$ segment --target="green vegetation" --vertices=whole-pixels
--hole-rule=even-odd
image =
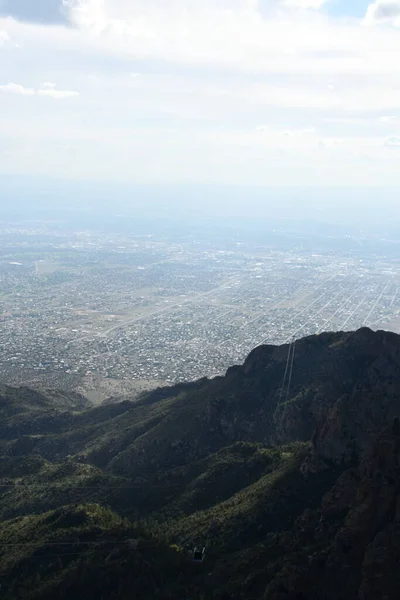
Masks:
[[[375,345],[366,350],[365,333],[362,329],[360,350],[351,334],[333,334],[298,342],[297,372],[291,394],[282,411],[277,411],[279,387],[285,365],[285,353],[277,357],[275,349],[265,346],[251,353],[244,366],[231,369],[224,377],[144,393],[137,403],[127,401],[90,408],[82,397],[2,387],[0,391],[0,585],[3,600],[107,600],[111,599],[264,600],[351,600],[362,590],[366,600],[385,597],[394,600],[393,569],[373,581],[363,562],[375,565],[374,543],[392,565],[400,557],[394,536],[397,504],[399,435],[398,421],[392,425],[388,416],[400,413],[400,355],[397,344],[377,336]],[[206,558],[203,564],[192,563],[191,556],[194,546],[206,546]],[[379,595],[367,594],[379,584]]]
[[[3,523],[0,527],[0,553],[2,596],[5,600],[48,598],[130,598],[134,588],[136,597],[143,599],[156,592],[157,588],[163,582],[159,575],[165,571],[177,576],[180,572],[180,568],[187,560],[180,549],[163,546],[152,538],[138,540],[138,531],[134,529],[127,519],[122,519],[110,510],[96,504],[66,507],[37,516],[22,517]]]

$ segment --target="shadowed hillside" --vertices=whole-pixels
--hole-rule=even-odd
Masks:
[[[400,336],[364,328],[356,332],[320,334],[295,342],[290,386],[286,378],[290,346],[261,346],[252,352],[243,365],[230,368],[224,377],[160,389],[142,395],[138,401],[125,401],[92,408],[81,398],[2,387],[0,391],[0,511],[3,520],[0,530],[0,573],[8,598],[124,598],[127,588],[136,598],[227,598],[261,600],[397,598],[397,573],[393,566],[400,556],[397,535],[399,478],[400,400]],[[207,558],[203,565],[192,565],[189,552],[199,544],[207,547]],[[73,557],[72,562],[59,561],[50,539]],[[39,574],[36,578],[27,564],[33,551]],[[6,552],[11,539],[16,552]],[[132,579],[131,568],[141,575]],[[82,544],[89,535],[91,544]],[[107,538],[107,549],[100,545]],[[134,547],[127,542],[135,537]]]

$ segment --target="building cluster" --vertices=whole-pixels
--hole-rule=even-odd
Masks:
[[[251,349],[262,343],[277,344],[326,330],[353,329],[362,326],[400,328],[400,309],[398,264],[391,258],[334,253],[311,254],[297,249],[282,249],[242,243],[233,250],[219,242],[214,245],[191,239],[183,241],[136,236],[54,231],[45,229],[14,228],[3,231],[0,258],[0,325],[1,329],[0,366],[3,381],[17,382],[26,372],[38,374],[43,380],[58,373],[64,378],[97,375],[107,378],[151,380],[170,383],[223,373],[231,364],[242,362]]]

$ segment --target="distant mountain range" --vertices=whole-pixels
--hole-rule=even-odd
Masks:
[[[364,328],[356,332],[330,333],[307,337],[291,345],[257,347],[241,366],[230,367],[225,376],[159,389],[143,394],[138,400],[107,403],[94,408],[81,396],[54,392],[40,393],[29,389],[0,386],[0,586],[3,600],[97,599],[278,600],[395,600],[400,588],[400,388],[400,336]],[[194,546],[206,547],[204,563],[192,562]]]

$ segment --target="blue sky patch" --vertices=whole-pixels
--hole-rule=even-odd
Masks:
[[[67,24],[65,11],[63,8],[62,0],[0,0],[0,16],[10,16],[20,21],[33,22],[47,24]]]
[[[369,0],[329,0],[326,4],[323,9],[325,13],[335,17],[344,17],[363,18],[367,11],[368,6],[373,2]]]

